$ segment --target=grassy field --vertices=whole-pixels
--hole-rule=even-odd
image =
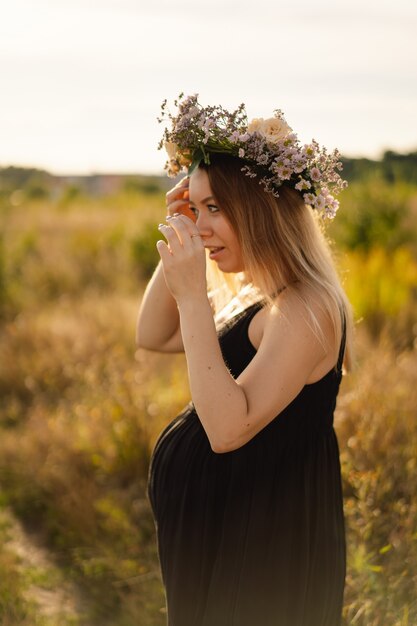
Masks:
[[[0,617],[2,625],[162,626],[165,622],[164,597],[157,564],[154,527],[146,495],[148,461],[157,434],[189,399],[183,357],[149,354],[135,348],[135,322],[141,294],[156,259],[154,243],[159,236],[155,227],[164,215],[162,194],[133,191],[99,199],[78,196],[62,199],[3,199],[1,203],[0,276],[0,514]],[[416,311],[417,287],[416,234],[417,188],[392,186],[383,194],[374,186],[362,184],[345,191],[343,218],[329,231],[338,244],[338,262],[358,318],[357,331],[358,366],[343,382],[335,422],[341,451],[348,539],[348,570],[344,614],[346,626],[415,626],[417,622],[417,381]],[[33,583],[30,572],[7,539],[14,525],[7,511],[16,516],[36,543],[48,551],[52,564],[34,576],[40,599],[42,590],[62,587],[64,581],[78,588],[81,608],[57,615],[46,615],[41,601],[27,591]],[[368,227],[363,227],[361,209],[367,205]]]

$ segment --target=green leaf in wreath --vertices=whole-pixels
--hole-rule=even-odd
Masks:
[[[209,154],[205,152],[203,148],[199,147],[194,153],[193,157],[192,162],[188,169],[188,175],[191,175],[194,170],[200,165],[201,161],[203,161],[207,164],[210,164],[210,161]]]

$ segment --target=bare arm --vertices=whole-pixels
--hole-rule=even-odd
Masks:
[[[223,360],[205,287],[204,247],[199,237],[193,238],[195,226],[183,216],[170,220],[170,227],[160,227],[169,244],[158,242],[158,248],[163,262],[166,281],[178,304],[187,363],[191,394],[199,417],[214,451],[224,452],[236,449],[248,442],[292,401],[305,385],[313,380],[315,372],[332,368],[335,362],[336,355],[330,320],[323,314],[319,306],[314,306],[316,316],[325,336],[330,338],[329,345],[324,347],[309,324],[304,305],[295,294],[288,293],[280,298],[280,306],[274,306],[269,310],[265,320],[261,343],[255,356],[238,378],[234,380]]]
[[[139,309],[136,332],[136,342],[138,347],[161,352],[180,352],[184,351],[181,333],[177,304],[167,287],[164,276],[161,261],[157,267],[146,289]]]
[[[308,323],[305,307],[295,295],[286,294],[280,307],[274,306],[267,313],[261,342],[256,354],[238,378],[234,379],[226,367],[221,354],[208,302],[183,300],[179,305],[192,399],[214,452],[225,452],[239,448],[251,439],[288,405],[311,379],[313,373],[319,369],[327,372],[335,363],[337,357],[332,343],[325,349]],[[325,336],[332,337],[331,321],[317,308],[316,313]]]
[[[147,286],[139,309],[136,332],[136,342],[138,347],[161,352],[184,352],[180,326],[179,315],[176,301],[167,287],[161,262],[160,262]],[[167,214],[171,215],[177,211],[186,211],[188,207],[188,178],[184,178],[172,189],[166,194],[167,204]]]

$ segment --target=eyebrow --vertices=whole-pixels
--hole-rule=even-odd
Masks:
[[[210,195],[202,200],[201,201],[202,204],[206,203],[210,200],[215,200],[214,196]],[[196,204],[190,199],[189,198],[189,203],[192,204]]]

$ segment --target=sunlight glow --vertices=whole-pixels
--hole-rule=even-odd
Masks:
[[[249,116],[270,116],[275,108],[282,108],[289,122],[304,141],[314,137],[331,147],[338,146],[345,154],[375,156],[387,148],[403,151],[417,149],[417,134],[414,121],[417,108],[416,51],[417,10],[413,1],[401,0],[395,4],[352,1],[344,7],[322,0],[314,5],[302,0],[283,10],[270,0],[261,0],[255,12],[250,3],[211,1],[210,12],[188,0],[173,4],[164,0],[156,6],[130,0],[93,1],[87,5],[80,0],[16,0],[3,6],[0,27],[0,70],[2,78],[0,129],[0,166],[11,164],[35,165],[58,172],[124,171],[160,171],[165,158],[156,148],[161,132],[156,120],[163,97],[172,100],[180,91],[200,93],[201,100],[234,107],[244,100]]]

